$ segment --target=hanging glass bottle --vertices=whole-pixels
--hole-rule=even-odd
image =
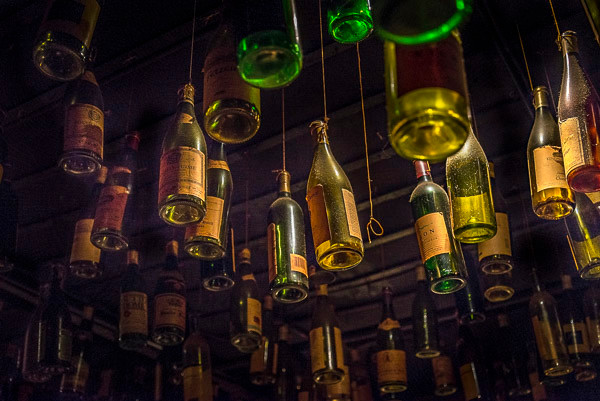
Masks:
[[[361,358],[361,355],[358,349],[351,349],[350,352],[351,360],[350,369],[350,382],[352,394],[352,401],[373,401],[371,382],[369,375],[368,366],[366,358]]]
[[[204,288],[209,291],[222,291],[227,290],[234,286],[235,282],[234,280],[235,272],[232,261],[228,258],[224,257],[225,258],[209,261],[201,261],[201,272],[203,289]]]
[[[576,268],[581,278],[588,279],[593,279],[600,278],[600,211],[594,204],[589,194],[575,193],[576,206],[572,214],[567,217],[565,221],[567,227],[568,237],[576,262]]]
[[[90,377],[90,368],[89,361],[92,348],[93,335],[92,333],[94,308],[86,304],[83,309],[83,314],[81,322],[77,330],[72,355],[72,370],[62,374],[59,391],[61,401],[80,401],[85,396],[87,384]]]
[[[600,283],[594,281],[584,294],[584,309],[586,320],[586,324],[589,336],[591,351],[595,354],[600,354]]]
[[[510,325],[508,315],[504,313],[497,314],[498,327],[497,336],[498,340],[496,350],[499,359],[501,364],[501,373],[506,381],[508,396],[514,398],[527,395],[531,393],[528,376],[527,363],[528,354],[520,332],[516,332]]]
[[[139,270],[139,255],[138,251],[130,249],[127,253],[127,270],[121,283],[120,300],[119,341],[119,346],[124,349],[129,350],[141,349],[145,345],[148,338],[148,297],[146,291],[144,279]]]
[[[431,162],[440,162],[458,151],[466,141],[469,132],[468,99],[462,44],[457,31],[442,42],[420,47],[410,47],[397,45],[387,40],[384,45],[384,53],[388,133],[391,146],[401,156],[410,160],[427,160]]]
[[[428,163],[421,161],[414,161],[418,184],[411,194],[410,201],[422,261],[429,279],[431,291],[435,293],[451,293],[464,287],[466,283],[464,276],[466,269],[460,244],[455,240],[452,232],[449,200],[447,194],[440,186],[433,182]]]
[[[458,390],[451,357],[447,353],[443,352],[438,356],[432,359],[431,359],[433,374],[435,388],[434,393],[436,396],[441,397],[448,396],[453,394]]]
[[[296,401],[295,394],[295,379],[293,371],[293,354],[289,344],[289,329],[288,325],[284,324],[278,328],[278,338],[277,347],[278,351],[276,356],[277,360],[276,365],[276,379],[274,385],[275,401]]]
[[[190,325],[192,332],[188,337],[183,345],[183,369],[182,373],[183,379],[183,383],[184,401],[213,401],[213,387],[211,369],[210,349],[206,341],[200,333],[200,322],[198,316],[192,316]]]
[[[370,0],[354,0],[350,1],[344,0],[329,0],[327,3],[327,15],[328,31],[332,38],[338,42],[347,44],[359,42],[368,37],[372,31],[373,27],[373,21],[371,15],[371,9]]]
[[[14,259],[16,251],[17,241],[18,211],[18,198],[9,181],[7,181],[3,164],[5,163],[7,149],[7,145],[3,138],[0,138],[0,204],[3,206],[0,209],[0,238],[3,238],[0,242],[0,273],[6,273],[14,268]],[[4,135],[2,127],[0,127],[0,136]]]
[[[160,162],[158,197],[159,215],[166,223],[175,226],[185,226],[202,220],[206,213],[206,141],[195,116],[194,103],[194,86],[188,82],[179,91],[179,101],[176,114],[163,141]]]
[[[253,352],[250,362],[250,379],[253,384],[261,386],[273,384],[277,373],[277,359],[278,347],[276,341],[273,318],[273,298],[269,295],[265,295],[262,306],[263,316],[263,320],[262,324],[263,330],[263,336],[260,348]]]
[[[430,292],[424,267],[419,265],[416,269],[417,281],[417,293],[412,304],[412,315],[414,342],[417,358],[432,358],[437,357],[440,353],[438,342],[437,315],[436,307]]]
[[[492,395],[489,386],[487,371],[480,342],[473,333],[470,326],[462,324],[459,327],[459,338],[457,342],[457,356],[459,368],[459,372],[465,401],[486,400],[492,400]]]
[[[486,320],[486,316],[484,310],[484,301],[481,295],[476,267],[471,263],[467,265],[467,275],[469,278],[464,288],[454,293],[455,298],[455,302],[457,309],[459,322],[462,324],[468,324],[482,322]]]
[[[497,274],[490,274],[484,273],[482,279],[483,279],[484,289],[483,293],[485,298],[490,302],[503,302],[513,297],[515,291],[512,278],[512,270]],[[477,277],[472,278],[477,280]]]

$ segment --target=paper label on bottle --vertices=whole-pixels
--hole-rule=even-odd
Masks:
[[[323,185],[319,184],[310,189],[306,197],[308,205],[310,219],[314,245],[315,249],[316,249],[324,242],[331,240],[331,237],[324,195]]]
[[[148,319],[147,294],[135,291],[123,292],[120,297],[120,315],[119,326],[121,335],[125,334],[136,333],[147,335],[148,333]]]
[[[242,276],[242,280],[244,281],[245,280],[249,280],[256,281],[254,276],[251,272],[250,274],[246,274]]]
[[[208,169],[222,169],[227,171],[231,171],[230,170],[227,162],[223,160],[213,160],[209,159],[208,162]]]
[[[343,198],[349,230],[349,234],[357,238],[362,239],[359,220],[356,207],[353,193],[350,190],[342,189]]]
[[[183,379],[184,401],[213,401],[213,389],[212,376],[210,368],[206,369],[198,365],[192,365],[184,368],[182,375],[183,375]]]
[[[267,338],[263,336],[262,341],[260,346],[257,350],[252,353],[250,363],[250,371],[249,369],[250,374],[263,372],[266,367],[266,359],[265,361],[267,355],[266,348],[268,345]]]
[[[307,277],[308,277],[307,268],[307,262],[305,257],[301,255],[295,254],[290,254],[290,259],[291,269],[292,271],[300,273]]]
[[[575,169],[586,164],[585,163],[582,141],[578,118],[574,117],[559,122],[559,128],[561,140],[565,171],[567,176]]]
[[[85,45],[89,49],[95,27],[100,10],[100,6],[96,0],[71,0],[67,1],[51,1],[41,26],[40,31],[60,31],[72,35]]]
[[[565,171],[561,149],[559,146],[542,146],[533,150],[533,157],[536,183],[537,191],[540,191],[551,188],[569,188],[566,180]]]
[[[433,372],[434,376],[435,386],[438,387],[449,384],[453,384],[455,380],[453,372],[453,368],[451,358],[445,355],[441,355],[432,359],[432,364]]]
[[[94,231],[107,229],[117,231],[122,231],[122,224],[129,193],[127,187],[115,185],[107,185],[102,188],[97,204],[94,222]]]
[[[378,325],[378,329],[388,331],[395,328],[400,329],[400,325],[398,321],[394,319],[390,318],[386,318],[385,320]]]
[[[62,327],[59,332],[58,347],[58,359],[62,361],[70,361],[72,354],[72,332]]]
[[[309,396],[309,391],[302,391],[298,392],[298,398],[297,396],[298,401],[310,401]]]
[[[474,400],[479,398],[480,390],[475,376],[474,367],[473,363],[468,363],[461,366],[459,370],[460,372],[461,381],[465,398],[466,401]]]
[[[558,359],[558,345],[556,342],[555,334],[562,335],[560,328],[558,326],[558,332],[553,331],[549,323],[545,321],[540,321],[538,316],[531,317],[538,350],[541,360],[549,360]]]
[[[589,337],[591,347],[595,352],[600,351],[600,321],[596,319],[591,319],[590,317],[586,317],[586,321]]]
[[[90,261],[94,263],[99,263],[101,254],[101,250],[92,244],[90,239],[92,228],[94,224],[94,219],[82,219],[77,221],[71,250],[70,263],[77,261]]]
[[[350,377],[348,365],[344,365],[340,367],[344,371],[344,375],[342,380],[334,384],[326,386],[326,391],[329,399],[334,400],[343,399],[348,399],[351,393],[350,388]]]
[[[323,326],[312,329],[309,333],[310,344],[311,364],[312,371],[313,373],[319,370],[327,368],[327,360],[331,353],[326,351],[325,337],[324,334],[324,330]],[[332,345],[336,348],[332,351],[335,355],[335,366],[340,367],[344,365],[341,331],[338,327],[334,327],[333,330],[334,339]]]
[[[277,275],[277,240],[275,230],[275,224],[271,223],[267,228],[267,246],[268,260],[268,264],[269,284],[273,281]]]
[[[78,149],[81,149],[93,152],[103,159],[104,125],[104,114],[98,107],[88,104],[81,104],[77,103],[68,107],[65,116],[64,138],[63,151],[67,152]]]
[[[488,240],[478,244],[478,257],[479,261],[486,257],[494,255],[503,255],[512,256],[509,225],[508,217],[506,213],[496,212],[497,231],[495,236]]]
[[[205,200],[206,182],[205,184],[206,172],[205,154],[197,149],[190,147],[181,146],[162,154],[160,162],[159,189],[159,195],[158,197],[160,205],[169,195],[190,195]]]
[[[419,245],[422,261],[424,263],[432,257],[451,252],[450,239],[442,212],[433,212],[425,215],[416,220],[415,229]]]
[[[185,331],[186,313],[186,300],[184,296],[173,293],[168,293],[164,294],[155,295],[154,302],[154,307],[155,311],[154,318],[154,329],[166,326],[172,326]]]
[[[210,196],[206,196],[206,213],[201,222],[187,227],[186,228],[185,236],[186,240],[197,237],[209,237],[219,241],[220,239],[219,235],[221,230],[221,225],[224,223],[222,219],[224,207],[224,200],[218,197]]]
[[[590,344],[589,340],[586,326],[583,321],[581,322],[576,322],[572,324],[563,324],[563,330],[567,347],[569,354],[590,353]]]
[[[252,298],[247,298],[247,331],[256,333],[260,335],[262,334],[262,306],[260,301],[256,299]]]
[[[383,350],[378,352],[376,356],[377,360],[377,377],[378,383],[397,382],[407,383],[406,358],[405,350]]]
[[[600,192],[591,192],[589,193],[585,193],[585,194],[595,206],[596,205],[599,203],[600,203]]]
[[[540,401],[547,400],[547,396],[544,385],[540,382],[538,373],[536,371],[529,373],[529,379],[532,391],[532,397],[534,401]]]

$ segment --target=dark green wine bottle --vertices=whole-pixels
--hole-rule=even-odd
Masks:
[[[277,401],[297,401],[295,397],[295,378],[293,372],[293,368],[292,353],[288,342],[289,332],[289,326],[285,324],[279,327],[278,336],[277,372],[274,387],[275,397],[273,398]]]
[[[371,8],[369,0],[329,0],[327,4],[327,14],[328,30],[333,39],[341,43],[356,43],[368,37],[371,33],[373,29],[373,21],[371,15]]]
[[[120,304],[119,335],[119,346],[124,349],[129,350],[142,348],[145,344],[148,338],[148,298],[143,277],[139,272],[139,258],[138,251],[134,250],[128,250],[127,255],[127,270],[121,285]]]
[[[413,301],[412,308],[413,331],[416,354],[417,358],[434,358],[440,355],[438,343],[437,318],[436,307],[429,290],[426,276],[423,266],[418,266],[416,270],[417,274],[417,293]]]
[[[276,334],[275,327],[273,323],[273,298],[269,295],[265,295],[262,306],[263,314],[262,330],[263,334],[262,341],[260,347],[252,354],[250,362],[250,380],[255,385],[263,386],[273,384],[277,373],[277,354],[278,346],[276,340]]]

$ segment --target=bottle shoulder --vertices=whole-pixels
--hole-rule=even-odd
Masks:
[[[323,185],[325,188],[329,186],[340,186],[345,189],[352,191],[352,188],[350,182],[341,166],[334,157],[328,144],[320,143],[316,145],[314,152],[313,160],[308,180],[307,187],[309,189],[319,184]]]

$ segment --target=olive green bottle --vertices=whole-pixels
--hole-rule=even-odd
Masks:
[[[354,43],[361,41],[369,36],[373,29],[373,21],[371,15],[371,6],[369,0],[329,0],[327,3],[327,19],[328,31],[332,38],[338,42],[347,44]]]

